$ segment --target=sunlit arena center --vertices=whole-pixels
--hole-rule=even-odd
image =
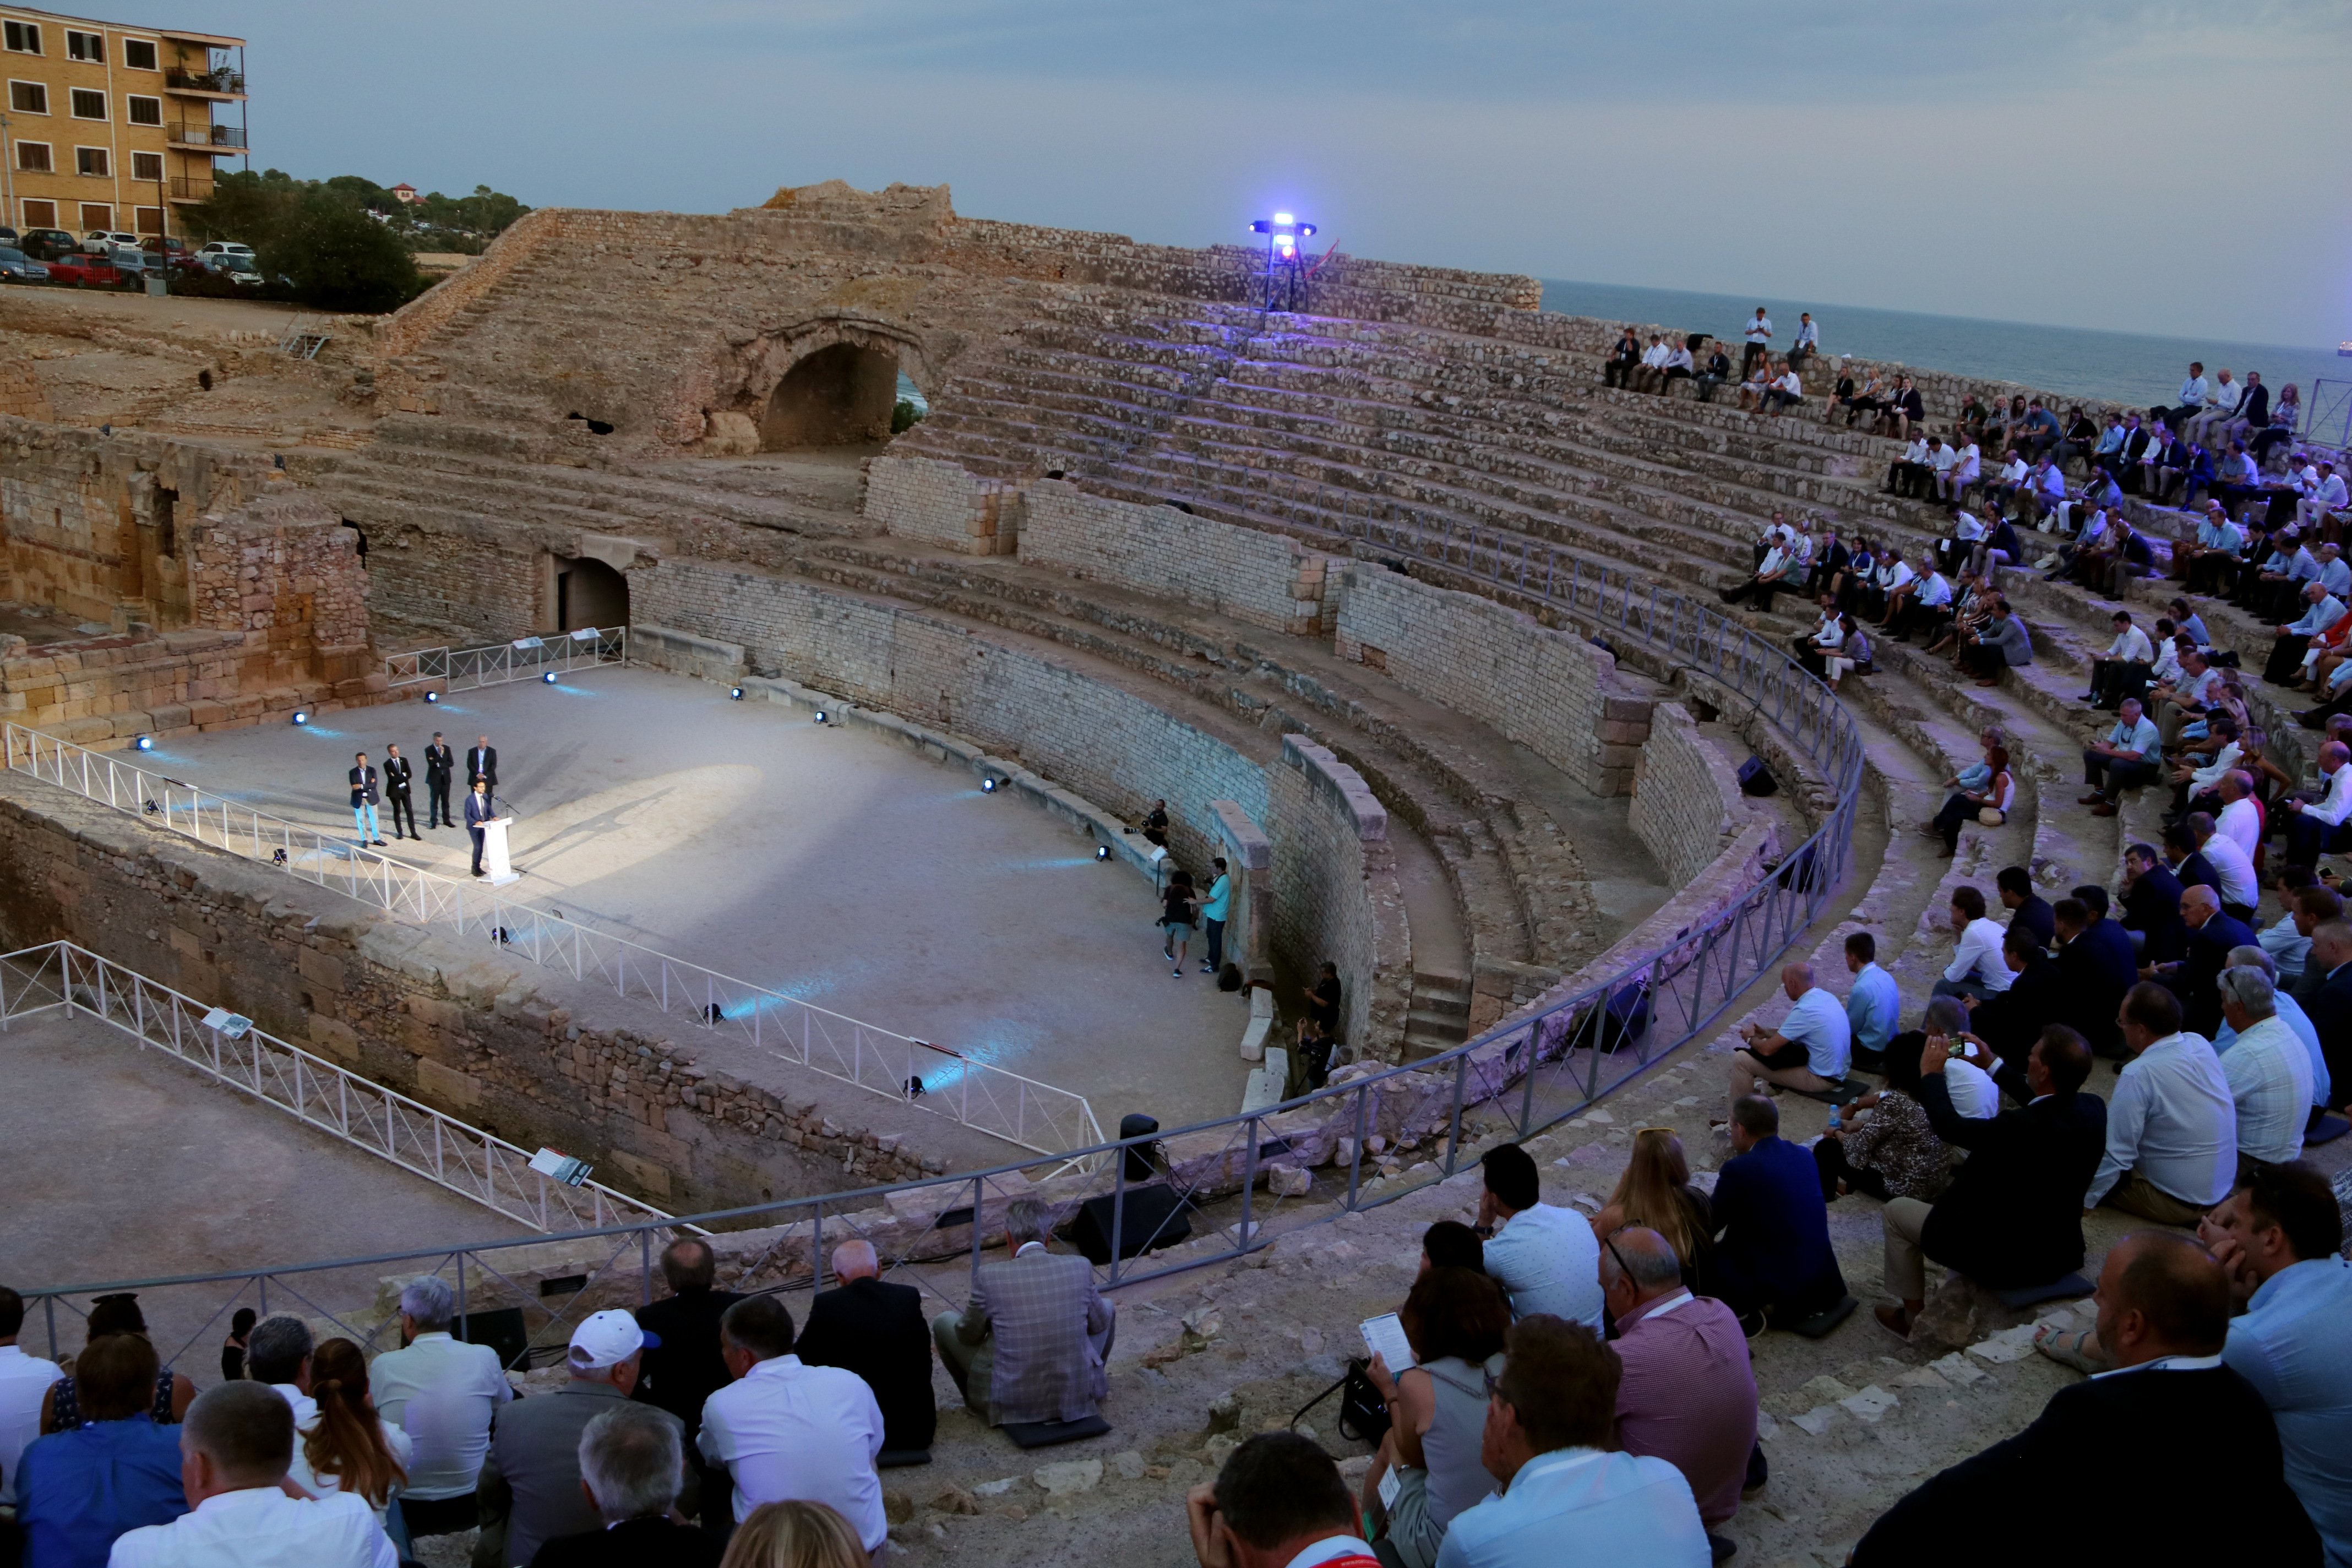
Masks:
[[[1245,1496],[1267,1466],[1355,1500],[1346,1534],[1384,1564],[1533,1563],[1486,1535],[1565,1449],[1612,1467],[1610,1522],[1558,1521],[1559,1542],[1633,1542],[1626,1562],[1886,1563],[1950,1507],[1948,1469],[2160,1352],[2200,1367],[2210,1247],[2290,1247],[2305,1291],[2339,1291],[2352,945],[2331,869],[2352,846],[2352,774],[2329,730],[2352,568],[2340,562],[2342,436],[2306,421],[2242,472],[2169,481],[2148,426],[2245,444],[2209,390],[2185,412],[1851,353],[1738,318],[1627,322],[1547,310],[1536,279],[1352,256],[1312,211],[1245,215],[1205,249],[961,216],[945,187],[823,183],[718,216],[541,207],[390,313],[327,312],[254,299],[0,289],[0,940],[1,1167],[15,1195],[0,1273],[36,1407],[0,1375],[0,1488],[28,1528],[65,1447],[48,1378],[89,1406],[128,1333],[201,1399],[306,1333],[302,1394],[351,1341],[391,1432],[418,1345],[490,1348],[475,1480],[415,1457],[374,1513],[400,1563],[502,1562],[558,1534],[509,1466],[583,1384],[662,1408],[719,1355],[683,1411],[692,1534],[749,1551],[775,1499],[827,1502],[865,1552],[918,1563],[1188,1562],[1187,1492],[1212,1484],[1208,1532],[1271,1552]],[[2343,1323],[2297,1327],[2327,1373],[2294,1419],[2210,1396],[2249,1430],[2275,1563],[2347,1533],[2352,1479],[2307,1446],[2348,1426]],[[793,1376],[828,1368],[890,1425],[806,1440],[854,1472],[728,1446],[799,1331]],[[1706,1437],[1650,1437],[1661,1306],[1687,1282],[1749,1384],[1686,1393]],[[1582,1437],[1530,1413],[1526,1483],[1477,1470],[1480,1429],[1572,1363],[1618,1384],[1617,1426]],[[1041,1240],[1082,1321],[1054,1396],[1023,1394],[1058,1319],[1012,1328]],[[194,1444],[229,1419],[157,1393]]]

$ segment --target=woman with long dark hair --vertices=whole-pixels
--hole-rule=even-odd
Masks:
[[[370,1396],[367,1364],[359,1346],[350,1339],[333,1338],[319,1343],[312,1353],[310,1393],[319,1410],[315,1420],[300,1433],[289,1479],[316,1498],[341,1491],[363,1498],[384,1525],[388,1508],[404,1483],[413,1444],[405,1432],[381,1420]]]
[[[221,1352],[223,1381],[243,1380],[247,1337],[257,1321],[255,1310],[248,1308],[239,1308],[234,1314],[229,1333]]]

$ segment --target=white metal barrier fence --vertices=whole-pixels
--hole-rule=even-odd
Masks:
[[[384,661],[385,673],[392,688],[436,682],[453,692],[601,666],[626,664],[626,626],[617,626],[529,637],[505,643],[455,650],[443,647],[388,656]]]
[[[941,1116],[1034,1152],[1049,1153],[1098,1144],[1104,1137],[1087,1098],[939,1045],[898,1034],[525,905],[483,885],[439,876],[341,837],[251,809],[157,773],[12,723],[4,730],[5,766],[159,826],[373,905],[397,917],[496,943],[501,951],[676,1013],[797,1066]]]
[[[570,1186],[530,1167],[530,1152],[353,1073],[71,942],[60,941],[0,956],[0,1031],[16,1021],[57,1011],[96,1018],[224,1083],[286,1111],[302,1122],[543,1233],[669,1221],[668,1214],[594,1182]]]

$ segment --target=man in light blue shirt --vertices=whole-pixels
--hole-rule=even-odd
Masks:
[[[2284,1456],[2285,1478],[2320,1536],[2329,1568],[2352,1568],[2352,1265],[2337,1254],[2342,1236],[2342,1210],[2326,1177],[2303,1162],[2257,1170],[2200,1226],[2200,1238],[2229,1271],[2238,1290],[2252,1288],[2244,1313],[2231,1321],[2221,1360],[2252,1384],[2273,1415]]]
[[[1599,1280],[1599,1244],[1588,1221],[1580,1212],[1541,1203],[1539,1175],[1532,1158],[1517,1144],[1503,1144],[1486,1152],[1481,1161],[1485,1186],[1476,1220],[1486,1238],[1483,1248],[1483,1268],[1504,1289],[1515,1320],[1545,1313],[1601,1331],[1606,1300]]]
[[[2226,959],[2230,967],[2251,967],[2261,971],[2273,981],[2274,1014],[2301,1040],[2312,1067],[2313,1083],[2310,1105],[2323,1109],[2329,1105],[2332,1081],[2315,1026],[2280,979],[2281,970],[2267,944],[2274,928],[2261,932],[2262,946],[2241,946],[2231,949]],[[2238,1030],[2225,1020],[2215,1036],[2212,1047],[2217,1057],[2226,1053],[2238,1037]],[[2291,913],[2284,922],[2292,933],[2294,917]],[[2309,938],[2301,938],[2305,950],[2308,952]]]
[[[2139,699],[2126,698],[2118,708],[2118,721],[2105,739],[2084,750],[2085,784],[2092,792],[2080,798],[2082,804],[2094,805],[2095,816],[2114,816],[2122,791],[2155,782],[2160,773],[2161,747],[2159,728],[2144,715]]]
[[[2179,394],[2179,404],[2165,417],[2164,423],[2171,429],[2177,431],[2185,430],[2187,421],[2201,414],[2209,397],[2209,388],[2201,362],[2192,362],[2187,377],[2181,384]]]
[[[1875,943],[1874,934],[1864,931],[1849,934],[1844,944],[1845,963],[1854,978],[1846,1004],[1852,1065],[1865,1070],[1875,1070],[1887,1043],[1899,1027],[1900,989],[1888,973],[1875,963]]]
[[[1732,1053],[1727,1105],[1756,1092],[1757,1079],[1809,1093],[1819,1093],[1836,1088],[1843,1081],[1851,1059],[1852,1032],[1845,1005],[1834,994],[1815,984],[1811,963],[1800,962],[1785,965],[1781,972],[1783,992],[1793,1005],[1776,1030],[1751,1024],[1743,1028],[1744,1047]]]
[[[1232,900],[1232,885],[1226,860],[1221,857],[1213,858],[1214,879],[1201,910],[1206,931],[1207,952],[1201,971],[1205,973],[1214,973],[1222,967],[1223,961],[1223,940]]]
[[[2107,1117],[2105,1151],[2084,1198],[2086,1212],[2104,1203],[2164,1225],[2194,1226],[2207,1208],[2228,1195],[2237,1169],[2236,1104],[2218,1058],[2205,1037],[2180,1030],[2180,1005],[2172,992],[2152,982],[2141,982],[2126,992],[2118,1019],[2126,1047],[2132,1053],[2113,1092]]]
[[[1709,1568],[1711,1551],[1689,1484],[1677,1468],[1663,1458],[1608,1451],[1620,1371],[1615,1356],[1592,1331],[1551,1317],[1521,1321],[1509,1331],[1506,1365],[1490,1395],[1481,1455],[1499,1490],[1452,1520],[1437,1558],[1437,1568],[1558,1568],[1563,1564],[1605,1564],[1607,1568]]]

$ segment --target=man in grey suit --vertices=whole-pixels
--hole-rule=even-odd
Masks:
[[[1050,1219],[1043,1204],[1024,1197],[1007,1205],[1005,1219],[1008,1258],[979,1268],[966,1311],[941,1313],[931,1327],[942,1361],[964,1394],[966,1404],[993,1425],[1078,1421],[1095,1415],[1107,1391],[1105,1365],[1115,1334],[1115,1309],[1096,1290],[1091,1266],[1082,1258],[1049,1253]]]

